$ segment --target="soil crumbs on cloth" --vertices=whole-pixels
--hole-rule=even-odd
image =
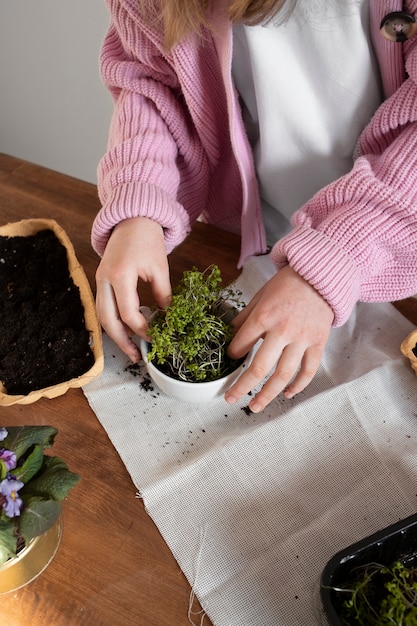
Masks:
[[[93,365],[95,359],[89,344],[91,333],[85,328],[84,311],[79,291],[69,274],[66,249],[51,230],[43,230],[32,236],[0,237],[0,379],[9,395],[25,395],[32,391],[55,385],[85,374]]]

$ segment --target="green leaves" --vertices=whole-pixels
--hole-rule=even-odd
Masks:
[[[18,460],[31,446],[40,445],[43,450],[52,446],[56,435],[58,431],[54,428],[49,426],[25,426],[21,427],[7,427],[8,435],[2,442],[2,447],[15,451],[15,453]]]
[[[35,445],[31,452],[28,455],[21,466],[17,466],[13,471],[13,475],[19,480],[26,483],[39,471],[42,465],[43,459],[43,447],[40,445]]]
[[[55,523],[61,512],[61,504],[53,500],[43,500],[39,498],[29,498],[25,503],[25,507],[19,521],[19,533],[25,540],[26,546],[31,539],[44,533]]]
[[[221,305],[227,300],[238,306],[242,304],[239,299],[242,293],[222,288],[220,269],[213,264],[202,273],[196,269],[184,272],[182,279],[173,292],[172,303],[156,316],[149,325],[149,335],[152,340],[152,347],[148,355],[150,361],[155,360],[160,365],[168,364],[168,374],[190,382],[215,380],[229,372],[236,364],[226,356],[226,349],[233,336],[233,329],[229,322],[224,319],[225,311]]]
[[[64,461],[58,457],[51,457],[45,456],[43,463],[42,470],[30,483],[26,485],[22,491],[22,497],[25,502],[26,495],[38,495],[44,498],[51,498],[58,501],[62,500],[67,496],[69,492],[80,480],[80,476],[70,471]]]
[[[415,626],[417,622],[417,568],[407,568],[402,562],[398,561],[388,567],[372,563],[357,570],[358,578],[344,587],[342,593],[349,596],[343,603],[342,623],[350,626],[354,624],[361,626],[388,626],[392,625],[403,626]]]
[[[70,471],[63,459],[44,454],[44,450],[52,445],[58,431],[54,427],[44,426],[24,426],[22,427],[8,427],[2,431],[3,437],[0,446],[3,459],[0,463],[0,565],[16,554],[17,537],[23,537],[26,546],[32,538],[42,534],[52,526],[61,512],[61,502],[80,479],[80,476]],[[12,464],[9,452],[15,452],[16,462]],[[8,462],[10,470],[6,469]],[[6,430],[8,436],[4,436]]]
[[[16,538],[13,531],[13,526],[8,523],[0,518],[0,566],[10,558],[16,554]]]

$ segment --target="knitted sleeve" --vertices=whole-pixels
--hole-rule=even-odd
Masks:
[[[208,184],[208,168],[204,154],[182,98],[172,60],[163,50],[162,36],[155,30],[146,29],[140,18],[137,0],[107,0],[111,16],[111,22],[101,49],[100,64],[102,79],[114,99],[114,111],[110,127],[108,148],[98,167],[98,190],[102,207],[94,222],[92,232],[92,244],[98,255],[103,253],[113,227],[122,220],[138,216],[147,216],[161,224],[164,229],[167,254],[183,240],[190,229],[190,224],[201,209],[191,197],[185,210],[180,188],[187,190],[186,180],[196,180],[203,190]]]
[[[278,267],[288,263],[322,295],[334,310],[334,326],[340,326],[346,321],[357,301],[394,301],[417,293],[417,40],[407,50],[406,67],[408,77],[399,89],[381,105],[359,139],[356,159],[352,171],[321,190],[294,215],[292,232],[274,246],[271,256]]]

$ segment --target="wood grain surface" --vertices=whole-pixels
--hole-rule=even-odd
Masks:
[[[135,488],[123,464],[80,389],[73,389],[53,400],[41,400],[33,404],[0,408],[0,425],[42,424],[55,426],[59,431],[52,453],[63,457],[71,469],[83,477],[63,505],[63,538],[55,559],[39,578],[23,589],[0,597],[0,622],[9,626],[154,626],[190,626],[187,615],[191,589],[155,525],[146,513],[142,501],[135,497]],[[4,224],[26,218],[53,218],[63,227],[73,243],[77,257],[83,266],[93,290],[98,259],[90,244],[91,225],[100,205],[95,186],[36,165],[5,155],[0,155],[0,223]],[[218,263],[228,283],[238,275],[236,267],[239,250],[239,237],[198,223],[192,236],[170,256],[172,280],[177,281],[184,270],[195,264],[202,269],[214,261]],[[152,304],[151,292],[143,286],[143,304]],[[193,610],[200,610],[196,601]],[[204,624],[209,626],[210,622],[206,617]]]

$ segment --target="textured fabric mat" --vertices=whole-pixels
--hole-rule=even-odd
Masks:
[[[327,560],[337,551],[417,510],[417,378],[400,352],[401,341],[414,327],[389,304],[359,304],[347,325],[332,331],[320,371],[305,392],[291,401],[278,398],[262,413],[253,415],[248,409],[248,397],[232,407],[220,400],[208,405],[187,405],[168,398],[148,382],[143,364],[134,368],[108,338],[104,337],[105,367],[103,375],[84,388],[85,395],[121,457],[147,509],[184,572],[203,607],[215,626],[308,626],[324,623],[318,592],[319,577]],[[247,300],[274,271],[268,256],[249,259],[237,283]],[[200,616],[193,616],[194,623],[200,623]]]

